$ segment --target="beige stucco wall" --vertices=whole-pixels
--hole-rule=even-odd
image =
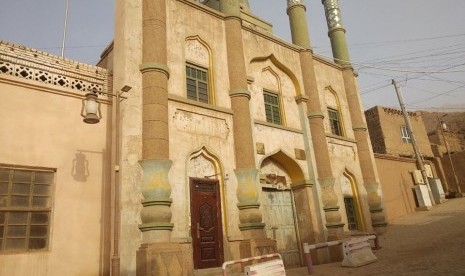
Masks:
[[[0,163],[21,166],[43,167],[56,169],[55,187],[53,192],[52,217],[50,228],[49,250],[28,253],[0,254],[0,275],[101,275],[104,270],[104,258],[109,258],[103,246],[109,242],[109,214],[107,208],[109,201],[109,155],[110,157],[108,122],[110,115],[106,104],[102,105],[103,120],[97,125],[89,125],[82,122],[81,111],[81,92],[6,75],[0,75],[0,124],[2,128],[0,139]],[[78,154],[83,154],[85,161],[76,163]],[[88,171],[76,171],[77,166],[85,166]]]
[[[381,126],[387,154],[397,156],[414,156],[413,147],[411,143],[403,143],[401,136],[401,127],[406,125],[403,117],[399,110],[389,109],[385,112],[383,107],[377,107],[379,115],[379,122]],[[422,155],[427,156],[433,156],[430,144],[422,118],[418,113],[415,116],[409,115],[410,120],[417,143]]]
[[[413,179],[410,172],[417,169],[416,168],[415,160],[412,159],[391,157],[386,155],[380,155],[376,154],[375,158],[381,182],[381,185],[384,197],[384,207],[388,221],[391,220],[402,217],[415,211],[415,202],[413,189],[414,185]]]
[[[189,176],[200,176],[213,171],[218,173],[222,193],[224,246],[226,260],[237,255],[238,242],[243,238],[238,227],[239,222],[236,191],[237,181],[234,172],[235,164],[231,102],[229,95],[229,88],[224,23],[220,13],[187,1],[167,1],[167,57],[170,76],[168,81],[169,113],[170,159],[174,162],[169,175],[173,203],[171,207],[173,228],[171,241],[181,243],[190,243],[190,221]],[[264,143],[265,155],[255,155],[257,168],[268,155],[281,151],[294,161],[303,173],[305,181],[315,184],[314,164],[295,158],[295,149],[307,150],[307,160],[312,160],[311,142],[309,134],[305,103],[298,104],[295,97],[303,93],[299,54],[297,48],[278,39],[272,39],[252,29],[244,28],[242,32],[244,40],[244,60],[249,80],[250,103],[254,143]],[[139,228],[141,205],[140,201],[141,169],[138,162],[141,158],[142,120],[142,82],[139,67],[141,63],[141,1],[127,1],[117,0],[116,5],[115,43],[113,52],[114,68],[114,85],[116,89],[129,85],[133,87],[122,104],[121,225],[121,268],[124,275],[135,275],[136,253],[142,240]],[[188,100],[186,96],[185,63],[190,62],[206,67],[205,56],[209,56],[208,69],[213,71],[210,86],[214,92],[214,103],[208,105]],[[348,139],[331,143],[331,153],[336,178],[347,170],[355,177],[363,203],[366,203],[354,140]],[[330,86],[338,93],[347,136],[353,136],[340,67],[325,62],[315,62],[320,93]],[[266,123],[262,91],[264,87],[279,90],[285,123],[281,128]],[[305,208],[310,208],[311,218],[300,218],[300,222],[311,222],[319,235],[324,223],[319,196],[318,186],[299,190],[299,198],[305,198],[309,203]],[[336,188],[341,208],[344,208],[340,188]],[[199,155],[206,154],[209,158],[190,160]],[[363,207],[364,216],[369,220],[369,212]],[[200,166],[194,170],[192,163]]]

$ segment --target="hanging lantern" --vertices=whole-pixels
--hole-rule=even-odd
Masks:
[[[85,94],[85,99],[82,100],[82,105],[81,116],[84,118],[83,121],[88,124],[95,124],[99,122],[102,117],[101,114],[100,108],[100,104],[97,100],[98,96],[96,92],[92,92]]]

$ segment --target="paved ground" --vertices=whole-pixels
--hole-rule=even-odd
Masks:
[[[444,204],[436,205],[431,211],[420,211],[390,222],[386,234],[380,238],[381,250],[375,251],[378,261],[368,265],[356,268],[341,267],[339,263],[326,264],[314,266],[314,276],[325,275],[325,276],[344,275],[430,275],[458,275],[465,276],[465,198],[448,199]],[[286,271],[288,276],[297,276],[308,275],[305,267]]]

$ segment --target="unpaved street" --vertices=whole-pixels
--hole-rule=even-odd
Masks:
[[[380,238],[382,249],[374,252],[378,258],[377,262],[359,268],[349,268],[341,267],[339,263],[320,265],[314,267],[314,275],[325,275],[329,276],[338,275],[439,275],[460,275],[465,276],[465,198],[449,199],[445,204],[437,205],[430,211],[420,211],[397,220],[391,221],[386,234]],[[288,276],[307,275],[306,268],[288,270]]]

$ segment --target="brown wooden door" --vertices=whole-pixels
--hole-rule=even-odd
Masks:
[[[214,180],[197,178],[190,178],[191,204],[191,231],[193,246],[194,268],[197,269],[217,267],[221,266],[223,262],[223,244],[221,212],[221,204],[218,180]]]

